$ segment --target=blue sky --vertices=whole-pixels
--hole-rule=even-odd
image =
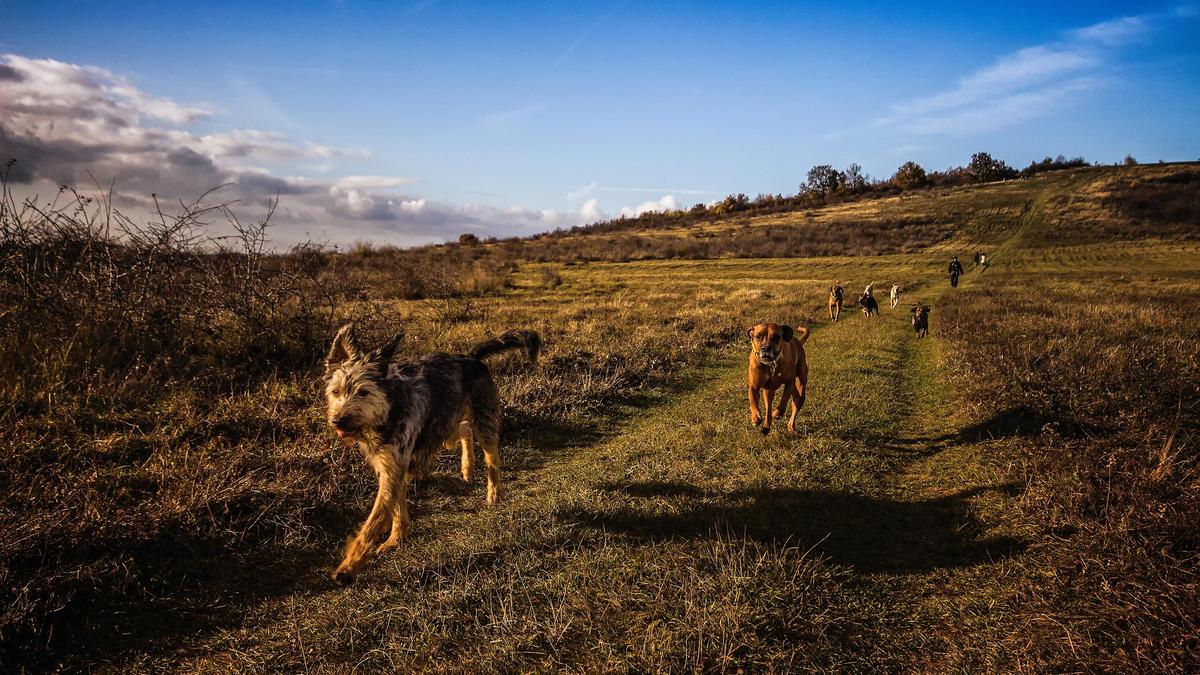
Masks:
[[[267,193],[283,193],[277,236],[284,243],[310,237],[339,243],[361,238],[404,244],[446,239],[459,233],[522,234],[645,209],[688,205],[738,192],[794,192],[811,164],[860,162],[869,174],[885,177],[910,158],[932,169],[962,164],[981,149],[1017,165],[1058,153],[1112,163],[1130,152],[1141,161],[1200,159],[1200,10],[1188,4],[1010,2],[990,9],[971,3],[839,6],[835,3],[455,2],[124,3],[0,2],[0,55],[11,77],[0,76],[0,153],[26,154],[26,189],[37,191],[54,182],[83,181],[89,170],[128,193],[128,208],[137,209],[148,191],[187,197],[223,181],[252,210]],[[112,111],[102,122],[91,119],[99,109]]]

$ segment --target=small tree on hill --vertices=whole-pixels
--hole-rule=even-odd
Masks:
[[[459,236],[458,241],[459,244],[465,246],[474,246],[480,243],[478,236],[472,233],[464,233]]]
[[[844,178],[844,188],[853,192],[861,191],[866,188],[868,177],[863,173],[860,165],[856,163],[851,163],[846,169],[843,174]]]
[[[973,155],[967,171],[973,182],[989,182],[1012,177],[1017,173],[1004,162],[994,159],[988,152],[978,152]]]
[[[1130,154],[1127,154],[1122,162],[1126,166],[1136,166],[1138,163],[1136,159]]]
[[[845,175],[827,164],[812,167],[807,174],[807,181],[801,188],[801,193],[810,193],[823,196],[831,194],[840,189],[845,184]]]
[[[909,161],[901,165],[891,180],[897,187],[905,190],[920,187],[926,184],[928,179],[925,169],[920,165],[913,161]]]

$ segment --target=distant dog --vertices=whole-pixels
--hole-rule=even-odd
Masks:
[[[898,306],[900,297],[900,287],[894,283],[891,287],[889,294],[890,304],[891,309],[894,309]]]
[[[830,320],[835,323],[839,321],[843,303],[844,291],[842,287],[835,285],[830,287],[829,292],[828,307]]]
[[[356,444],[378,476],[378,490],[370,515],[347,545],[344,558],[332,577],[343,584],[352,581],[369,556],[395,548],[410,528],[406,494],[408,481],[425,473],[439,449],[462,443],[462,478],[469,481],[473,467],[472,431],[478,439],[488,467],[487,503],[494,503],[499,499],[500,479],[499,441],[500,407],[496,386],[483,359],[508,350],[522,349],[535,362],[541,345],[537,332],[515,330],[476,345],[465,355],[433,354],[421,360],[389,366],[401,336],[395,336],[383,346],[367,352],[356,339],[352,323],[338,331],[326,360],[327,383],[325,390],[328,421],[342,440]],[[376,545],[390,529],[390,536],[381,544]]]
[[[878,314],[879,308],[877,300],[871,295],[865,294],[859,298],[858,303],[863,313],[864,317],[870,317]]]
[[[919,302],[910,310],[912,313],[912,324],[918,339],[928,335],[928,322],[930,307],[924,305]]]
[[[748,329],[751,345],[748,376],[748,392],[751,421],[754,426],[762,425],[763,435],[769,434],[772,417],[781,418],[787,406],[791,403],[791,414],[787,429],[795,433],[795,421],[798,413],[805,401],[808,376],[808,370],[805,352],[803,346],[809,335],[809,329],[805,326],[796,331],[790,326],[771,323],[760,323]],[[779,406],[772,416],[771,408],[775,392],[780,386],[784,387]],[[760,409],[760,395],[765,392],[765,411]]]

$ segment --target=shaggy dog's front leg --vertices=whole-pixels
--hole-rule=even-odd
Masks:
[[[410,480],[416,478],[411,472],[402,471],[396,489],[393,502],[391,532],[388,538],[375,551],[376,555],[388,552],[398,547],[399,543],[407,537],[411,527],[411,523],[407,503],[407,485]],[[410,466],[411,452],[399,458],[401,466]]]
[[[401,492],[404,481],[403,470],[399,464],[396,446],[378,446],[368,451],[368,458],[378,475],[378,490],[372,510],[358,532],[347,544],[344,559],[332,575],[333,579],[340,583],[350,583],[370,555],[375,543],[382,538],[391,524],[395,510],[405,503],[403,497],[397,505],[397,496]]]

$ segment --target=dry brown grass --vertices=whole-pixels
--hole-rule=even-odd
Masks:
[[[1195,615],[1197,314],[1194,231],[1185,219],[1164,245],[1156,211],[1135,218],[1091,188],[1117,177],[1173,175],[1186,167],[1070,171],[1019,181],[834,205],[809,212],[703,223],[695,232],[584,235],[394,251],[364,245],[345,255],[307,249],[284,256],[265,255],[252,228],[243,249],[212,256],[189,234],[117,245],[85,219],[4,211],[0,363],[3,367],[0,497],[0,668],[349,668],[653,670],[799,669],[998,669],[1032,662],[1045,668],[1166,669],[1186,664]],[[371,488],[369,472],[322,427],[317,362],[337,322],[354,317],[369,341],[403,329],[405,356],[457,349],[509,327],[534,328],[546,337],[545,359],[536,370],[509,359],[495,362],[505,408],[504,455],[513,500],[495,511],[479,511],[474,489],[436,475],[415,490],[418,536],[349,591],[329,588],[325,577]],[[815,385],[800,437],[763,439],[745,429],[741,342],[746,326],[766,318],[796,322],[824,313],[826,286],[903,285],[906,303],[942,284],[944,253],[1003,243],[992,271],[968,275],[964,292],[934,305],[931,340],[910,346],[911,330],[886,310],[876,324],[856,317],[818,331],[810,343]],[[959,486],[979,471],[971,461],[939,473],[944,492],[900,494],[891,479],[912,448],[937,444],[907,431],[905,403],[942,384],[932,352],[945,341],[949,362],[971,367],[965,400],[1004,400],[1020,413],[979,429],[1006,436],[1004,460],[1029,487],[1012,507],[989,485]],[[575,258],[609,245],[609,237],[649,256],[845,252],[858,257],[691,260],[574,264]],[[1099,217],[1152,242],[1051,245],[1045,231],[1085,231]],[[958,607],[947,580],[969,585],[980,606]],[[1055,196],[1066,189],[1088,203],[1078,216]],[[668,248],[696,236],[712,248]],[[1001,534],[990,518],[1016,523]]]
[[[1200,665],[1200,578],[1195,574],[1200,557],[1200,460],[1196,445],[1200,424],[1200,308],[1194,303],[1200,279],[1193,274],[1167,282],[1149,280],[1154,270],[1138,269],[1134,281],[1119,273],[1041,277],[1035,287],[1022,275],[996,277],[988,286],[960,292],[942,303],[943,333],[954,343],[958,383],[975,406],[979,435],[1025,438],[1015,446],[1029,486],[1018,506],[1026,523],[1035,524],[1049,537],[1037,561],[1039,582],[1023,587],[1019,601],[1028,625],[1026,636],[1051,670],[1087,669],[1109,672],[1188,672]]]

